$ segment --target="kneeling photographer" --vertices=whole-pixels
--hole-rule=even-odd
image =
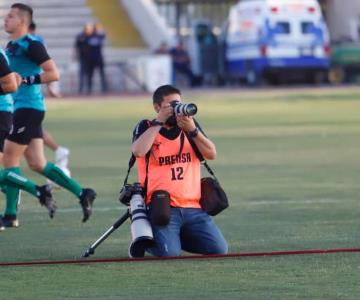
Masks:
[[[217,152],[214,143],[208,139],[199,126],[191,116],[196,113],[196,106],[192,104],[185,105],[181,103],[181,91],[174,87],[167,84],[158,88],[153,95],[153,105],[157,115],[154,120],[142,120],[136,127],[133,134],[132,152],[136,158],[139,180],[145,191],[144,199],[149,208],[149,216],[155,242],[155,246],[145,250],[156,256],[179,256],[182,250],[193,253],[202,254],[226,254],[228,250],[228,245],[221,232],[212,219],[200,206],[201,188],[200,184],[201,176],[201,164],[190,142],[190,138],[205,159],[214,160]]]

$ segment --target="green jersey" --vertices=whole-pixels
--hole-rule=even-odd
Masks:
[[[43,44],[30,35],[28,34],[18,39],[9,42],[6,48],[6,53],[10,62],[10,68],[15,72],[19,73],[23,78],[40,74],[42,71],[40,65],[50,59],[50,58]],[[16,110],[20,108],[29,108],[44,111],[46,110],[44,97],[42,93],[41,84],[34,84],[30,85],[22,84],[13,95],[14,105],[14,109]]]
[[[12,72],[10,69],[9,65],[9,61],[5,53],[1,48],[0,50],[0,78],[5,76],[11,73]],[[13,112],[13,100],[11,94],[7,94],[3,95],[0,95],[0,111]]]

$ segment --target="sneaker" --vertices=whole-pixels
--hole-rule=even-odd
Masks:
[[[5,226],[3,222],[1,216],[0,218],[0,232],[5,230]]]
[[[15,228],[19,227],[19,222],[16,216],[8,215],[4,215],[1,220],[2,220],[3,226],[7,228],[11,227]]]
[[[64,168],[68,169],[68,158],[70,154],[70,150],[64,147],[62,147],[60,146],[55,152],[55,164],[62,168]]]
[[[52,193],[52,189],[50,185],[44,185],[40,187],[38,187],[39,194],[40,193],[38,197],[41,205],[46,207],[48,210],[50,218],[53,218],[56,210],[57,208],[54,197],[53,197]]]
[[[89,218],[92,212],[92,206],[94,201],[96,197],[97,196],[95,191],[94,190],[89,188],[84,188],[86,189],[83,189],[81,194],[79,198],[80,198],[80,201],[79,202],[82,208],[83,212],[83,217],[82,222],[86,222]]]

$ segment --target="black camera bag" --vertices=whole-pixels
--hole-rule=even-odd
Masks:
[[[170,195],[167,191],[161,190],[157,190],[152,193],[150,207],[150,221],[152,225],[162,226],[166,226],[170,221],[171,212],[170,201]]]
[[[226,194],[219,182],[214,173],[203,157],[195,143],[189,135],[187,135],[190,143],[195,153],[200,161],[205,167],[212,177],[205,177],[201,179],[201,195],[200,204],[203,210],[209,214],[209,215],[214,216],[218,214],[229,206],[229,202]]]
[[[218,181],[212,177],[205,177],[201,179],[201,195],[200,204],[203,210],[207,212],[209,215],[214,216],[218,214],[229,206],[227,196],[223,189],[220,185]]]

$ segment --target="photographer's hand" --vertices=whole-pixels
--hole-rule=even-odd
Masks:
[[[156,120],[158,124],[154,125],[156,126],[151,126],[133,142],[132,147],[132,153],[137,157],[141,157],[146,155],[146,154],[151,148],[158,133],[164,125],[160,125],[165,123],[169,117],[173,115],[173,109],[169,103],[163,103],[162,106],[157,108],[156,110],[158,114]]]
[[[193,118],[190,116],[178,115],[177,118],[177,123],[180,128],[191,136],[192,133],[196,130],[195,135],[196,136],[192,136],[192,138],[201,153],[205,159],[213,160],[216,156],[216,148],[214,143],[208,138],[199,130],[195,129],[197,128]]]
[[[172,116],[173,112],[173,109],[169,103],[163,103],[161,106],[156,119],[158,121],[164,123],[168,120],[168,118]]]
[[[194,121],[192,117],[183,115],[181,115],[180,114],[176,116],[177,124],[183,131],[187,132],[191,132],[195,130],[196,126]]]

